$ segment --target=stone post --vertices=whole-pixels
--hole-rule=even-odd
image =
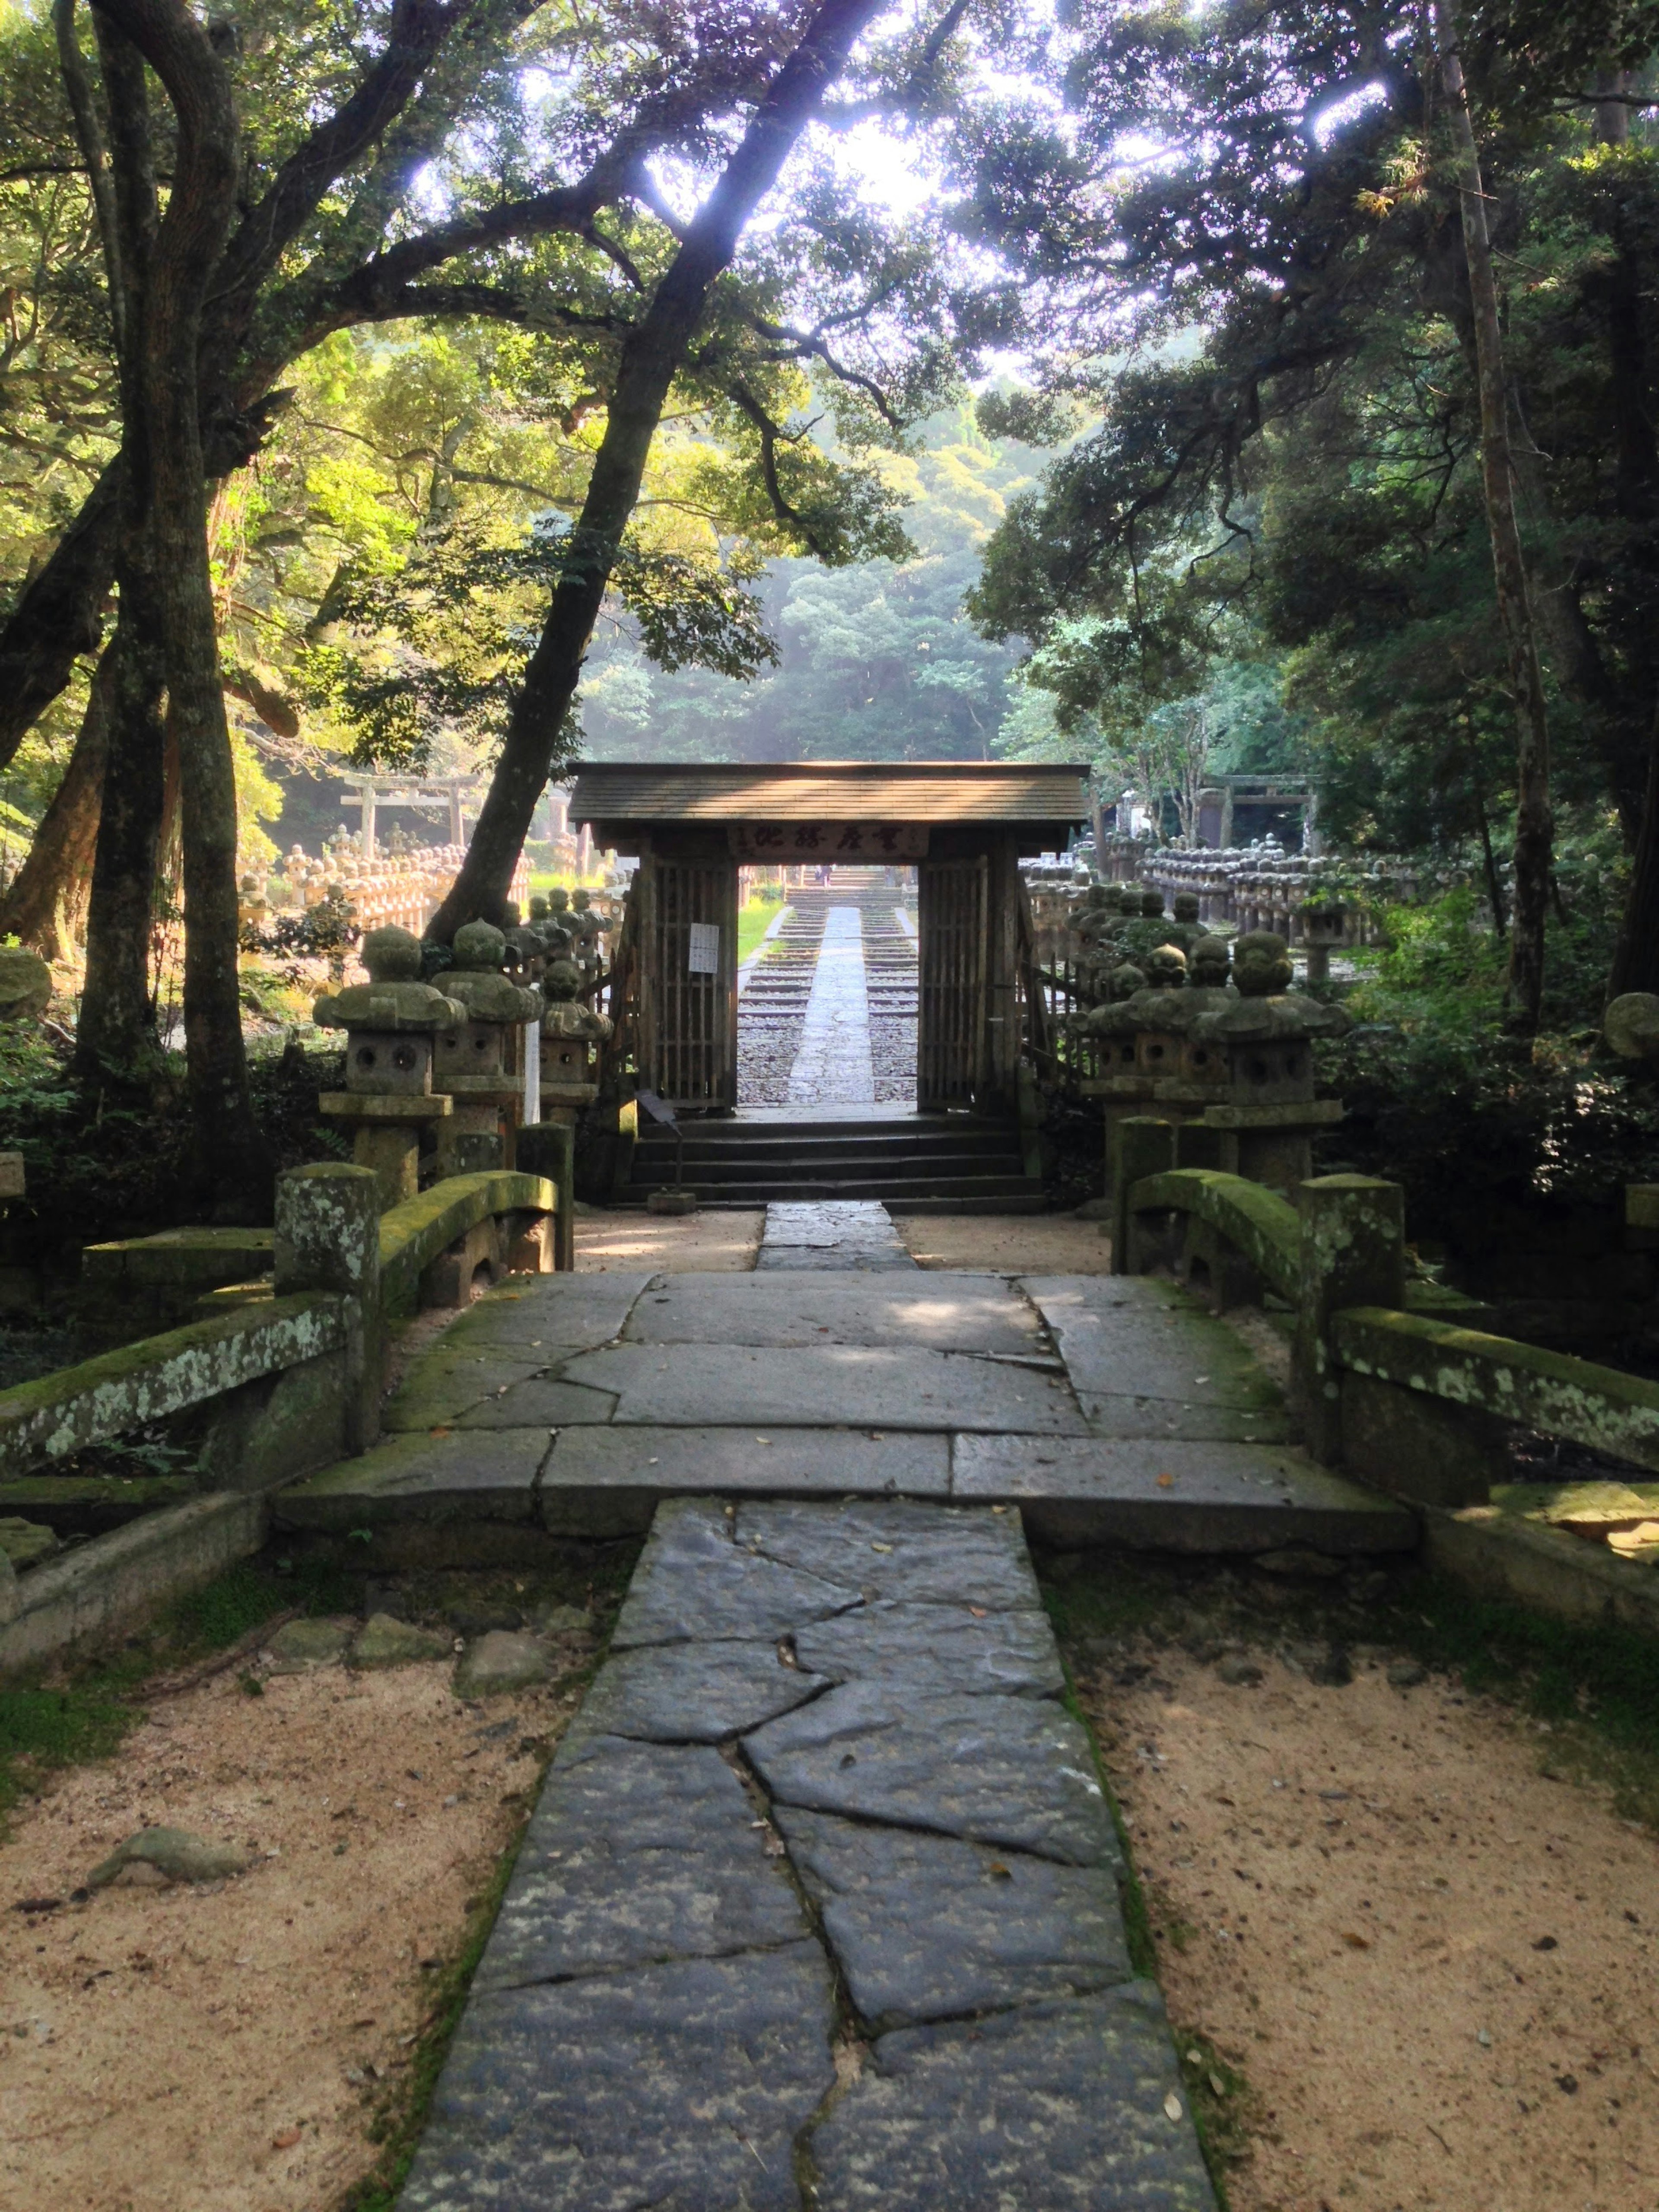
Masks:
[[[1300,1223],[1300,1268],[1292,1359],[1292,1385],[1310,1451],[1327,1464],[1341,1457],[1341,1386],[1330,1340],[1334,1318],[1341,1310],[1364,1305],[1401,1310],[1405,1295],[1403,1191],[1399,1184],[1358,1175],[1334,1175],[1301,1182],[1296,1194]]]
[[[540,1176],[554,1183],[558,1198],[554,1223],[554,1266],[556,1272],[570,1272],[574,1267],[574,1160],[575,1130],[565,1122],[544,1122],[523,1127],[516,1133],[515,1166],[519,1171]]]
[[[345,1358],[345,1436],[349,1450],[364,1451],[377,1436],[383,1354],[380,1261],[380,1194],[376,1174],[367,1167],[330,1164],[298,1167],[279,1175],[275,1187],[274,1291],[277,1297],[301,1291],[325,1290],[355,1302],[356,1317],[349,1325]]]
[[[1111,1270],[1115,1275],[1137,1273],[1129,1194],[1134,1183],[1147,1176],[1169,1171],[1175,1164],[1176,1127],[1171,1122],[1148,1116],[1127,1116],[1114,1124],[1111,1134],[1110,1179],[1113,1206]]]

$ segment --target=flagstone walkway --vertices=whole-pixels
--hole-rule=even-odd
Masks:
[[[602,1670],[549,1774],[400,2203],[405,2212],[629,2212],[647,2205],[692,2212],[960,2212],[1118,2206],[1199,2212],[1213,2205],[1155,1984],[1133,1974],[1118,1894],[1121,1861],[1085,1731],[1060,1706],[1061,1670],[1015,1515],[892,1502],[821,1504],[679,1499],[660,1509]]]
[[[278,1526],[358,1535],[375,1559],[487,1565],[554,1542],[649,1532],[606,1662],[550,1771],[402,2201],[406,2212],[875,2212],[1201,2211],[1212,2203],[1154,1989],[1132,1974],[1118,1899],[1119,1855],[1086,1740],[1060,1703],[1060,1675],[1024,1540],[1249,1553],[1301,1543],[1346,1556],[1410,1548],[1410,1513],[1315,1466],[1293,1443],[1285,1407],[1237,1335],[1170,1283],[1087,1275],[1029,1278],[915,1268],[878,1206],[775,1207],[754,1273],[514,1278],[463,1314],[404,1381],[374,1449],[280,1494]]]

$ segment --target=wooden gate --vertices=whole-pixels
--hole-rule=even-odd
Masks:
[[[737,869],[733,863],[684,862],[653,857],[641,861],[635,888],[639,949],[638,1060],[641,1083],[676,1107],[730,1112],[736,1104],[736,1010]],[[704,972],[702,963],[713,951],[713,972]]]
[[[988,943],[988,860],[981,856],[963,860],[922,862],[919,868],[919,998],[917,1103],[920,1110],[968,1106],[985,1083]]]

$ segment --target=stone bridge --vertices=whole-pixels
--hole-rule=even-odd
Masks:
[[[1025,1539],[1256,1552],[1297,1543],[1351,1555],[1411,1547],[1411,1513],[1316,1466],[1294,1443],[1282,1396],[1232,1330],[1168,1282],[1095,1275],[1026,1279],[917,1270],[879,1206],[773,1206],[755,1273],[514,1279],[465,1312],[404,1379],[374,1449],[279,1493],[276,1521],[392,1565],[526,1559],[540,1547],[650,1531],[605,1662],[550,1771],[401,2201],[409,2212],[662,2203],[714,2212],[1131,2204],[1196,2212],[1213,2203],[1155,1985],[1138,1972],[1124,1919],[1120,1844],[1085,1732],[1072,1713]]]

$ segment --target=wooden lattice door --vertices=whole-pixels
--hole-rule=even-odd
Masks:
[[[687,862],[653,858],[641,866],[637,908],[639,959],[639,1064],[641,1084],[678,1108],[730,1111],[736,1104],[736,1014],[737,869],[732,863]]]
[[[981,856],[964,860],[922,862],[919,868],[919,999],[917,1103],[921,1109],[969,1106],[985,1081],[988,945],[988,861]]]

